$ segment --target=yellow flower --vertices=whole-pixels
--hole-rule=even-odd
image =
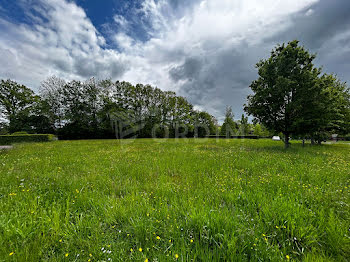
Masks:
[[[148,262],[148,261],[147,257],[144,262]]]
[[[62,242],[62,239],[60,239],[59,242]]]
[[[66,252],[65,257],[68,257],[69,254],[67,253]]]
[[[147,213],[147,216],[149,216],[149,213]]]
[[[89,256],[92,257],[92,254],[90,252]]]
[[[175,254],[175,258],[178,259],[179,257],[179,255],[177,254]]]
[[[193,239],[191,239],[190,242],[193,243]]]
[[[133,252],[133,248],[131,248],[130,251]]]
[[[140,252],[142,252],[142,248],[140,246],[139,251]]]
[[[158,236],[155,238],[158,240],[160,240],[160,237]]]
[[[170,238],[169,243],[171,243],[171,239]]]
[[[76,193],[79,193],[79,191],[80,190],[76,189]]]
[[[92,259],[88,259],[88,262],[92,261],[90,260]]]
[[[276,224],[276,229],[278,229],[279,228]]]
[[[14,253],[14,252],[12,252],[8,254],[10,255],[8,256],[12,256]]]
[[[288,255],[286,255],[286,259],[289,260],[290,258],[290,256]]]

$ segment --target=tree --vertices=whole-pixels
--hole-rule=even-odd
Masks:
[[[216,127],[215,123],[216,121],[214,117],[208,113],[203,111],[201,112],[196,112],[195,132],[195,136],[198,137],[206,137],[210,135],[214,135],[216,131]]]
[[[13,132],[25,130],[25,131],[29,131],[31,128],[29,124],[29,118],[31,109],[38,97],[36,97],[33,91],[25,86],[17,83],[11,80],[1,80],[0,85],[0,113],[2,118],[9,122],[9,132]]]
[[[45,113],[50,122],[50,124],[54,129],[63,127],[64,112],[63,110],[64,108],[64,101],[62,101],[63,97],[62,98],[63,89],[66,84],[64,80],[55,76],[51,76],[41,83],[39,90],[39,92],[44,108],[47,108]]]
[[[328,138],[332,133],[341,134],[346,134],[349,128],[350,123],[348,119],[350,109],[349,90],[346,85],[339,80],[334,75],[324,74],[319,79],[317,85],[319,93],[315,104],[313,104],[314,108],[314,114],[311,115],[313,124],[309,130],[309,135],[313,138],[320,144],[322,140]]]
[[[228,106],[226,109],[225,118],[224,122],[221,128],[221,135],[226,135],[224,136],[229,137],[236,134],[237,130],[237,125],[234,121],[234,115],[232,111],[232,108]]]
[[[250,128],[248,121],[248,117],[245,117],[243,113],[239,122],[238,126],[238,131],[239,135],[245,135],[249,134]]]
[[[301,130],[300,126],[304,124],[303,119],[304,109],[310,106],[305,102],[308,98],[315,97],[318,92],[316,86],[320,69],[315,68],[312,62],[316,56],[311,54],[303,47],[298,45],[299,41],[295,40],[286,44],[277,46],[271,53],[270,58],[261,61],[257,63],[259,78],[251,83],[250,87],[254,94],[248,96],[248,103],[245,107],[245,111],[259,120],[263,125],[277,133],[282,132],[284,136],[285,147],[289,147],[289,138],[292,134],[296,134]],[[314,110],[310,107],[309,110]]]

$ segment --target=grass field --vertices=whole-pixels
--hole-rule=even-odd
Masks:
[[[291,149],[284,151],[282,143],[268,140],[140,140],[134,142],[111,140],[87,141],[60,141],[17,145],[13,150],[0,152],[0,261],[200,261],[282,261],[293,260],[316,261],[346,261],[350,256],[350,146],[345,144],[302,147],[298,144],[293,144]]]

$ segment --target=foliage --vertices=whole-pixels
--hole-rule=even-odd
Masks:
[[[12,132],[24,130],[30,130],[29,118],[31,108],[34,104],[37,98],[32,90],[28,88],[23,85],[20,85],[13,81],[9,80],[1,80],[0,85],[0,117],[5,118],[9,123],[9,131]]]
[[[224,122],[221,127],[221,135],[228,137],[235,135],[237,132],[238,126],[236,122],[234,120],[234,115],[232,111],[232,107],[228,106],[226,109]]]
[[[132,143],[126,140],[62,141],[17,145],[14,149],[0,154],[1,193],[0,256],[3,260],[28,261],[106,261],[110,258],[115,261],[169,261],[189,261],[287,261],[286,256],[292,261],[346,261],[350,255],[350,244],[348,236],[350,210],[348,204],[350,200],[349,188],[350,146],[344,144],[302,148],[300,144],[295,144],[288,152],[279,147],[279,143],[270,140],[192,139],[177,140],[173,139],[154,141],[150,139],[137,139]]]
[[[97,80],[93,78],[84,82],[75,80],[68,82],[53,76],[42,82],[39,95],[34,95],[33,91],[12,81],[3,82],[3,93],[7,94],[0,102],[3,108],[8,108],[6,102],[13,93],[18,95],[18,102],[7,110],[7,118],[10,124],[10,132],[25,131],[32,133],[56,133],[60,138],[69,139],[98,138],[108,138],[151,137],[155,135],[161,137],[189,136],[193,138],[195,131],[199,137],[216,133],[215,118],[205,112],[199,112],[193,109],[193,105],[188,102],[184,97],[177,96],[174,92],[166,92],[148,85],[138,84],[134,86],[127,82],[113,82],[109,80]],[[12,107],[19,107],[13,111]]]
[[[350,112],[349,92],[345,84],[340,82],[335,76],[325,74],[320,76],[321,70],[314,67],[313,62],[316,56],[311,54],[303,47],[298,45],[298,41],[294,40],[286,45],[277,46],[272,52],[270,58],[260,61],[257,65],[259,78],[253,82],[250,86],[254,94],[248,97],[248,105],[245,106],[245,111],[259,120],[263,125],[277,133],[283,132],[285,145],[287,148],[289,144],[289,136],[294,136],[309,137],[320,142],[324,139],[329,137],[332,132],[337,132],[346,133],[350,124],[349,118]]]

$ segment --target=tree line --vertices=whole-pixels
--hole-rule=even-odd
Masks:
[[[248,118],[243,115],[240,121],[235,121],[231,107],[227,107],[224,125],[220,127],[215,117],[204,111],[195,110],[193,105],[183,97],[177,96],[175,92],[161,90],[148,85],[137,84],[135,86],[127,82],[90,79],[86,81],[72,81],[68,82],[53,75],[41,83],[38,94],[29,88],[10,80],[1,80],[0,87],[0,101],[1,125],[0,129],[2,134],[19,132],[36,133],[50,133],[55,134],[62,139],[116,138],[126,138],[137,137],[141,138],[154,137],[205,137],[211,135],[220,135],[225,136],[254,134],[260,136],[270,136],[269,131],[259,124],[248,124]]]

